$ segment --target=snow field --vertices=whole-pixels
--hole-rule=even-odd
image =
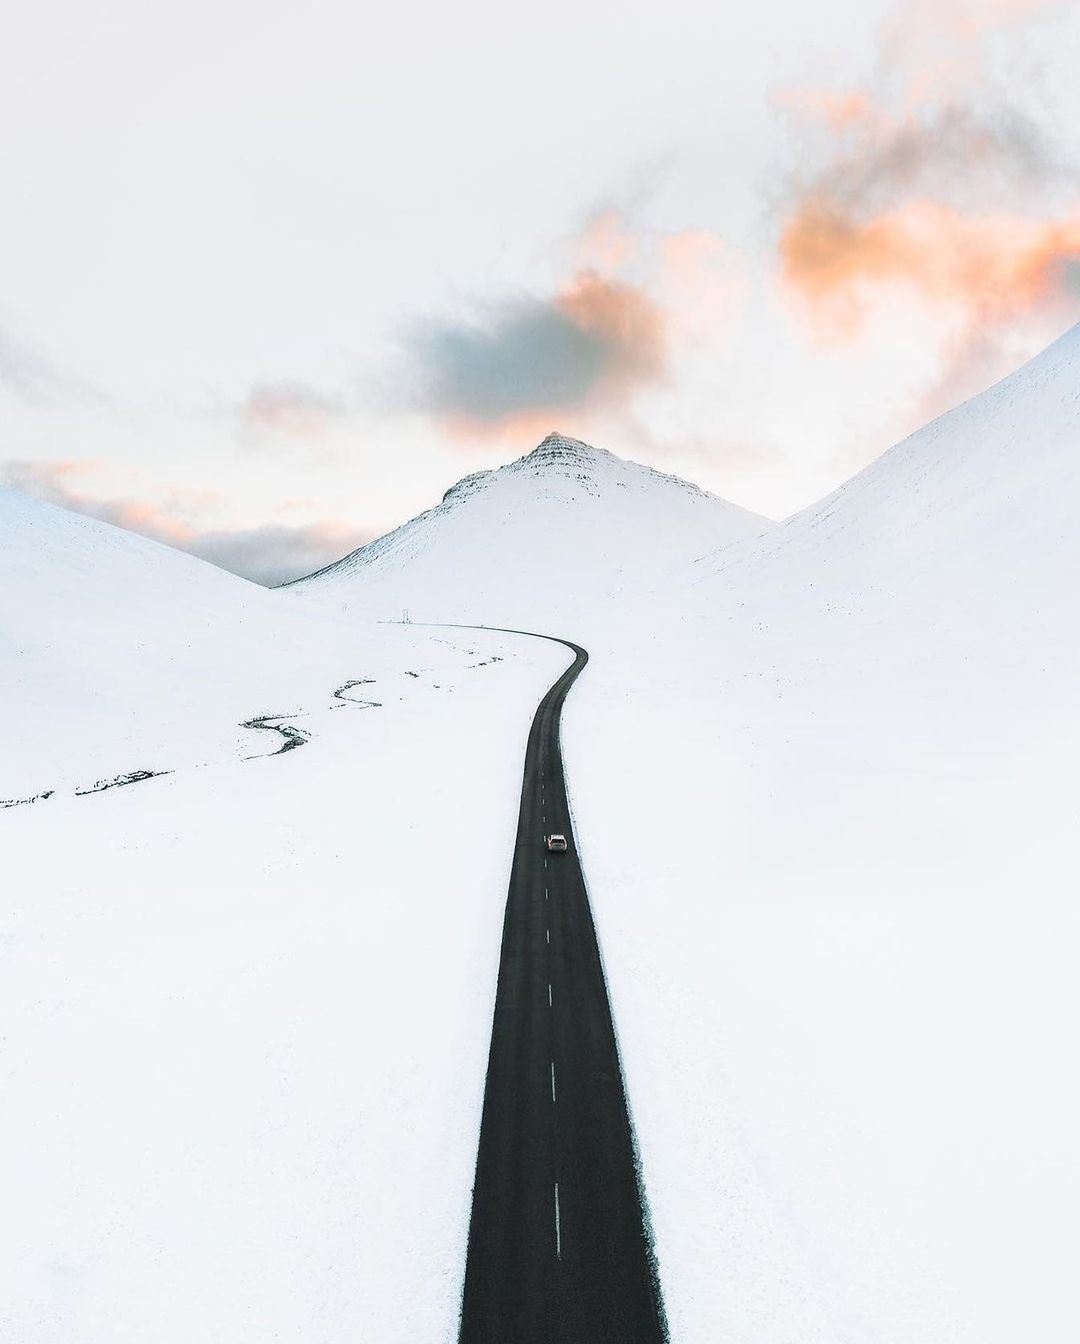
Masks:
[[[448,632],[441,668],[398,681],[380,709],[329,709],[306,720],[311,742],[282,756],[225,762],[81,799],[62,797],[3,813],[6,884],[1,990],[7,1084],[0,1184],[19,1218],[5,1220],[0,1276],[0,1336],[37,1342],[247,1340],[450,1339],[454,1338],[503,914],[527,731],[538,699],[567,661],[557,646],[505,636]],[[432,632],[413,631],[406,665],[432,667]]]

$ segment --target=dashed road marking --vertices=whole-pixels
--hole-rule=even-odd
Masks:
[[[553,1007],[552,988],[550,982],[548,985],[548,990],[549,1008]]]
[[[560,1219],[559,1188],[557,1180],[554,1184],[554,1202],[556,1254],[558,1259],[561,1259],[561,1226]]]
[[[556,1103],[556,1091],[555,1068],[553,1060],[551,1063],[551,1090],[553,1103]]]
[[[546,941],[549,946],[550,944],[550,929],[546,929]]]

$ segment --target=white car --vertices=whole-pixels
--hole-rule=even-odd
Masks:
[[[552,834],[544,837],[546,847],[549,852],[566,852],[568,848],[566,837],[561,834]]]

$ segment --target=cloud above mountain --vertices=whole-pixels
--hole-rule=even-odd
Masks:
[[[550,298],[524,297],[507,301],[463,321],[439,322],[415,329],[408,343],[408,356],[421,407],[461,433],[501,432],[517,422],[546,421],[566,414],[625,404],[640,388],[663,379],[667,371],[667,337],[664,315],[643,289],[593,269],[583,269]]]

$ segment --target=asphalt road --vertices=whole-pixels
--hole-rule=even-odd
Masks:
[[[506,911],[472,1207],[459,1338],[462,1344],[662,1344],[666,1337],[662,1305],[645,1222],[631,1128],[602,965],[568,807],[559,738],[560,714],[566,695],[589,658],[584,648],[558,639],[576,658],[545,696],[536,712],[527,745],[517,838]],[[568,837],[568,853],[547,854],[542,837],[551,831]]]

